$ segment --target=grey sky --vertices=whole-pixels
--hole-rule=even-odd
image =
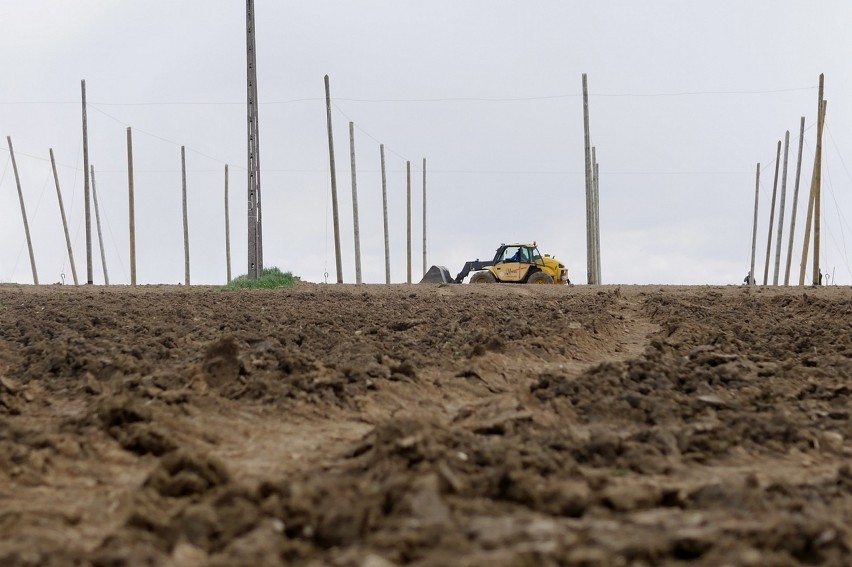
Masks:
[[[405,281],[405,159],[412,161],[414,215],[413,275],[421,277],[421,162],[427,158],[429,264],[445,264],[454,274],[466,259],[489,257],[500,242],[532,240],[567,264],[576,283],[586,281],[581,74],[589,76],[592,138],[600,161],[602,273],[604,283],[740,284],[750,261],[755,163],[762,163],[757,273],[763,274],[776,143],[792,131],[782,268],[785,261],[800,115],[806,117],[805,146],[793,266],[797,274],[814,150],[818,75],[825,72],[828,111],[824,161],[822,266],[842,284],[852,284],[852,270],[846,249],[852,201],[852,76],[849,72],[851,4],[846,1],[595,1],[331,1],[289,2],[256,0],[265,262],[314,281],[335,280],[323,81],[330,74],[340,203],[344,282],[355,281],[348,124],[354,121],[364,282],[384,282],[379,143],[387,145],[392,280]],[[183,280],[179,145],[187,146],[192,283],[222,283],[225,278],[223,188],[225,162],[230,165],[233,274],[245,273],[245,4],[238,1],[31,0],[0,3],[0,68],[5,76],[0,94],[0,282],[32,282],[19,206],[4,136],[13,137],[41,282],[71,281],[47,150],[55,148],[79,276],[86,279],[79,79],[87,80],[91,162],[97,170],[111,283],[129,282],[125,128],[134,127],[139,282],[176,283]],[[103,281],[95,242],[95,283]]]

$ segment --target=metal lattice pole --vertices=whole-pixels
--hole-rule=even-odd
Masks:
[[[248,268],[248,279],[255,279],[262,274],[262,240],[260,192],[260,171],[256,68],[254,0],[247,0],[246,9],[247,61],[247,154],[248,184],[247,188]]]

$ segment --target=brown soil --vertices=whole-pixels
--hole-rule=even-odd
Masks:
[[[493,286],[328,286],[305,284],[293,290],[232,293],[210,288],[148,287],[138,289],[0,286],[0,566],[284,565],[357,567],[518,565],[849,565],[852,548],[852,403],[852,297],[848,288],[802,289]]]

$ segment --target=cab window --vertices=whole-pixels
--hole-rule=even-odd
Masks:
[[[543,259],[537,247],[532,249],[532,262],[539,264],[544,264]]]
[[[520,247],[514,246],[510,246],[505,249],[501,260],[503,263],[516,262],[522,261],[520,259],[521,251]]]

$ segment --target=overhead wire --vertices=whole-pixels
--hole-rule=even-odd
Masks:
[[[852,232],[852,228],[847,220],[837,199],[837,193],[834,188],[833,179],[831,175],[831,170],[827,167],[828,161],[826,152],[823,152],[823,164],[825,172],[827,194],[831,199],[834,205],[840,228],[840,236],[841,242],[838,242],[836,237],[828,225],[824,226],[826,231],[838,250],[842,250],[843,256],[844,266],[851,277],[852,275],[852,267],[850,267],[845,237],[846,230]],[[842,154],[833,136],[827,123],[825,123],[825,130],[828,134],[839,157],[849,180],[852,181],[852,177],[843,159]],[[821,262],[827,265],[827,247],[821,249]],[[812,159],[815,157],[815,151],[806,140],[805,145]],[[821,196],[824,200],[826,196],[821,192]],[[811,243],[804,243],[805,247]],[[827,219],[823,215],[822,219]]]
[[[335,97],[336,101],[360,103],[433,103],[456,102],[523,102],[579,98],[583,95],[579,93],[559,93],[550,95],[502,97],[466,97],[462,96],[403,98],[371,98]],[[590,93],[590,97],[627,98],[647,98],[670,97],[754,95],[777,94],[815,90],[818,86],[808,86],[776,89],[748,90],[711,90],[656,92],[625,92],[621,93],[609,92]],[[89,105],[108,106],[221,106],[244,105],[246,101],[138,101],[126,102],[90,101]],[[259,106],[284,105],[305,102],[323,101],[324,97],[305,97],[301,98],[260,102]],[[79,101],[0,101],[0,105],[32,105],[79,104]]]
[[[363,133],[375,142],[379,144],[383,144],[379,139],[363,128],[336,104],[336,102],[332,101],[332,106],[344,117],[348,120],[353,123],[354,127]],[[404,156],[386,144],[384,144],[387,151],[395,155],[405,161],[411,161],[405,156]]]
[[[828,193],[834,203],[834,207],[840,229],[840,243],[838,243],[836,238],[826,222],[826,229],[838,249],[842,250],[843,263],[848,274],[852,277],[852,268],[850,268],[849,256],[846,244],[844,225],[848,231],[849,226],[838,202],[836,192],[834,186],[830,168],[828,167],[829,159],[824,160]],[[826,259],[827,250],[823,250],[823,259]]]
[[[135,127],[128,123],[98,108],[96,104],[91,102],[87,104],[98,112],[124,126],[132,128],[133,132],[138,132],[145,135],[159,140],[177,147],[184,147],[189,151],[223,165],[227,165],[232,166],[236,169],[246,171],[247,169],[236,164],[232,161],[226,161],[215,157],[186,145],[145,130]]]
[[[452,102],[517,102],[575,98],[583,96],[579,94],[558,94],[554,95],[527,97],[449,97],[406,99],[374,99],[337,97],[335,101],[358,103],[429,103]],[[771,94],[813,90],[816,86],[795,88],[747,91],[697,91],[646,93],[592,93],[592,97],[634,97],[638,98],[722,95],[748,95]],[[152,106],[185,105],[211,106],[220,105],[244,105],[244,102],[183,101],[175,102],[162,102],[90,102],[89,106],[101,114],[125,126],[129,124],[98,107],[103,106]],[[567,170],[563,171],[451,170],[429,169],[432,174],[471,174],[475,175],[490,174],[513,175],[578,175],[586,172]],[[739,171],[606,171],[604,175],[750,175],[753,172]],[[290,104],[325,100],[319,97],[262,102],[260,106]],[[381,143],[378,138],[355,122],[338,104],[334,103],[335,109],[343,116],[354,123],[359,131],[377,143]],[[133,127],[142,134],[176,146],[184,145],[152,132]],[[247,169],[222,160],[187,146],[189,151],[221,164],[229,163],[238,170]],[[325,174],[325,170],[270,169],[265,171],[272,173],[313,172]],[[0,104],[72,104],[65,102],[31,101],[29,102],[0,102]],[[385,146],[390,153],[405,161],[412,161],[391,147]],[[79,168],[79,162],[75,168],[75,190]],[[773,165],[776,159],[771,159],[767,167]],[[46,161],[43,157],[27,156]],[[844,167],[848,177],[849,171],[844,162]],[[78,224],[77,235],[81,228]],[[76,100],[73,104],[80,104]]]

